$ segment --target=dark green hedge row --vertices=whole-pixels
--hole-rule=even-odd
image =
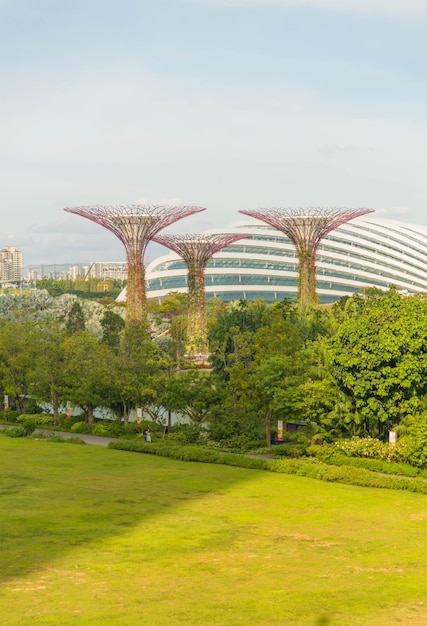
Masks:
[[[178,460],[231,465],[253,469],[265,470],[278,473],[292,474],[330,482],[337,482],[350,485],[379,488],[403,490],[427,494],[427,483],[421,478],[416,478],[392,475],[385,475],[359,467],[330,465],[313,458],[295,459],[266,460],[237,454],[223,453],[217,450],[196,446],[185,446],[156,443],[151,444],[138,441],[117,441],[109,443],[109,448],[157,455]]]
[[[417,467],[404,463],[393,462],[370,458],[352,457],[347,456],[337,451],[335,446],[309,446],[306,451],[310,456],[314,456],[319,460],[329,465],[346,466],[351,466],[363,468],[371,471],[394,475],[398,475],[411,477],[422,476],[427,478],[427,471]]]
[[[199,446],[182,446],[178,444],[148,443],[132,440],[111,441],[108,445],[109,448],[143,453],[172,458],[176,460],[223,464],[237,466],[252,469],[266,469],[267,461],[243,455],[227,453],[223,453],[217,450]]]
[[[368,487],[391,489],[410,491],[427,494],[427,483],[421,477],[414,478],[391,475],[385,475],[362,468],[350,466],[336,466],[323,463],[315,459],[282,459],[270,461],[267,469],[274,472],[298,475],[326,481]]]

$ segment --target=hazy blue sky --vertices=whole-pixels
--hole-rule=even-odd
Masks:
[[[177,203],[205,205],[207,211],[177,224],[170,230],[195,232],[243,218],[237,210],[273,206],[360,206],[376,208],[378,215],[427,225],[427,80],[427,1],[419,0],[0,0],[0,198],[1,204],[0,245],[14,245],[24,252],[24,264],[125,259],[121,245],[111,233],[83,218],[62,212],[63,207],[90,204]]]

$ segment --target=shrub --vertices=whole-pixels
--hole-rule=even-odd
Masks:
[[[221,453],[217,450],[203,446],[203,447],[192,445],[185,446],[175,445],[170,445],[166,443],[151,444],[139,441],[117,441],[109,443],[108,447],[119,450],[124,450],[152,454],[189,462],[197,462],[221,464],[231,465],[253,469],[265,469],[265,465],[266,461],[262,459],[257,459],[242,455]]]
[[[3,429],[1,432],[5,435],[12,438],[25,437],[29,434],[30,434],[26,428],[22,425],[20,426],[15,426],[17,427]]]
[[[109,425],[101,422],[94,424],[91,430],[91,434],[98,436],[112,436],[112,430],[114,429],[109,428]],[[120,425],[116,425],[119,426],[119,430],[118,434],[120,434]]]
[[[15,410],[10,409],[6,411],[0,411],[0,421],[5,422],[14,423],[18,420],[17,419],[20,414],[20,412]]]
[[[191,423],[193,424],[179,424],[174,426],[171,433],[167,438],[183,444],[197,444],[202,445],[207,442],[207,430],[199,424]]]
[[[284,459],[268,460],[250,457],[243,455],[222,453],[206,447],[171,445],[166,443],[150,444],[139,441],[122,441],[109,442],[108,448],[153,454],[185,461],[191,461],[224,464],[253,469],[265,470],[273,472],[299,475],[325,481],[369,487],[404,490],[427,494],[427,483],[419,477],[413,478],[380,474],[361,467],[328,465],[312,457],[303,459]],[[362,459],[352,459],[338,454],[335,456],[347,461],[367,461]]]
[[[420,414],[408,416],[402,421],[401,429],[403,432],[402,440],[397,445],[402,449],[406,461],[417,467],[423,468],[427,468],[427,411]]]
[[[85,441],[78,437],[63,437],[56,435],[52,435],[46,438],[46,440],[50,442],[59,443],[81,444],[85,444]]]
[[[275,472],[293,474],[329,481],[368,487],[394,489],[405,490],[427,494],[427,483],[423,480],[419,478],[407,478],[400,476],[392,476],[379,474],[362,468],[329,466],[312,458],[303,461],[299,460],[282,459],[278,460],[268,461],[267,470]]]
[[[287,443],[280,444],[271,448],[272,456],[284,456],[294,458],[298,458],[306,454],[306,450],[308,446],[308,441],[307,438],[305,444],[299,444],[291,442]]]
[[[260,447],[261,443],[265,442],[265,437],[263,440],[251,438],[249,434],[241,434],[233,436],[226,440],[222,440],[221,445],[225,448],[233,450],[246,451],[256,448]]]
[[[17,422],[24,425],[28,426],[28,428],[32,426],[33,430],[38,426],[42,427],[45,426],[53,426],[53,420],[52,416],[45,414],[27,414],[23,413],[17,418]]]
[[[361,438],[355,436],[350,439],[343,439],[335,442],[336,447],[341,451],[348,456],[378,459],[386,461],[404,462],[408,462],[409,459],[406,448],[406,444],[401,443],[391,446],[387,443],[382,442],[377,439],[369,437]]]
[[[85,422],[83,421],[78,421],[80,422],[76,422],[70,427],[71,432],[75,432],[79,433],[90,434],[92,431],[93,425]]]
[[[39,405],[35,399],[31,399],[28,403],[25,408],[25,412],[29,414],[36,414],[40,413],[40,414],[44,412],[43,408]]]
[[[257,469],[262,470],[267,468],[267,462],[265,459],[255,458],[243,455],[225,453],[221,455],[219,462],[226,465],[242,467],[250,469]]]
[[[414,477],[420,475],[420,469],[405,463],[401,463],[389,461],[384,461],[380,459],[356,457],[349,457],[338,450],[331,444],[326,446],[311,446],[306,452],[311,456],[315,456],[316,459],[330,465],[343,466],[350,466],[363,468],[371,471],[397,475]]]

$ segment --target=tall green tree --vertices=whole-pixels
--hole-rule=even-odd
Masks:
[[[77,300],[75,300],[72,306],[67,319],[66,324],[66,328],[69,333],[78,333],[85,330],[85,321],[83,311],[80,302]]]
[[[101,325],[103,332],[103,336],[102,341],[114,349],[118,349],[120,345],[120,337],[125,325],[124,319],[116,313],[110,310],[106,310],[101,320]]]
[[[331,341],[331,362],[333,374],[340,388],[352,400],[355,432],[372,435],[381,435],[393,425],[399,423],[404,416],[416,413],[419,409],[421,400],[427,392],[427,302],[424,294],[405,298],[392,289],[386,293],[377,293],[365,301],[362,314],[347,319],[340,325]]]
[[[195,423],[200,424],[207,421],[211,414],[213,406],[217,404],[219,399],[214,377],[208,373],[196,370],[189,370],[184,372],[175,374],[170,380],[169,385],[169,393],[173,393],[173,398],[168,399],[172,408]]]
[[[64,344],[69,334],[57,323],[50,321],[34,325],[30,331],[28,348],[33,363],[29,373],[31,384],[31,394],[36,400],[51,404],[54,423],[58,423],[59,410],[67,384],[65,374],[67,362],[67,352]]]
[[[64,373],[67,381],[64,390],[65,397],[75,405],[79,405],[84,412],[88,423],[94,423],[94,412],[97,407],[107,407],[114,373],[118,366],[114,353],[107,345],[102,343],[84,330],[70,335],[63,343],[66,356],[66,362],[64,366]]]

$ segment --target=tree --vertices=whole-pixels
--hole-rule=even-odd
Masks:
[[[255,331],[263,325],[263,313],[268,309],[264,301],[257,301],[251,304],[243,300],[229,304],[225,310],[221,311],[215,322],[211,324],[208,334],[208,339],[211,352],[210,360],[214,372],[224,378],[228,377],[228,369],[236,360],[243,360],[247,365],[253,358],[252,342]]]
[[[115,412],[123,413],[124,422],[128,421],[129,411],[134,408],[140,407],[156,419],[161,411],[160,395],[165,383],[163,375],[172,369],[173,363],[169,356],[153,341],[147,339],[144,328],[134,324],[126,326],[122,335],[117,358],[117,374],[115,383],[116,397],[113,403]]]
[[[3,322],[0,327],[0,374],[2,381],[4,393],[10,396],[12,402],[18,410],[23,411],[25,406],[26,400],[30,397],[31,391],[31,378],[29,374],[32,366],[33,360],[29,347],[31,334],[33,331],[33,322],[25,319],[19,322]]]
[[[75,300],[73,304],[67,319],[66,324],[66,328],[69,333],[77,333],[85,330],[85,321],[83,311],[81,306],[78,300]]]
[[[170,380],[169,391],[173,393],[173,398],[168,398],[172,408],[195,423],[200,424],[208,420],[211,414],[212,409],[218,402],[218,394],[215,383],[214,378],[208,373],[195,370],[189,370],[184,372],[175,374]]]
[[[31,383],[31,395],[38,400],[51,404],[54,424],[58,423],[59,410],[66,384],[66,380],[64,376],[66,368],[67,354],[63,344],[68,336],[67,332],[58,325],[54,323],[50,322],[39,323],[33,327],[30,334],[29,351],[32,361],[32,366],[29,372]]]
[[[315,307],[297,307],[287,299],[270,306],[258,301],[252,305],[241,302],[221,312],[212,327],[210,335],[213,352],[210,359],[214,370],[228,385],[222,398],[223,410],[214,412],[215,429],[220,432],[220,420],[233,421],[235,432],[244,433],[245,429],[254,434],[263,428],[268,446],[271,441],[272,419],[279,418],[304,419],[307,408],[304,395],[308,389],[304,387],[313,375],[316,352],[313,348],[319,337],[327,336],[331,332],[330,313]]]
[[[354,431],[363,434],[380,436],[407,415],[414,414],[419,410],[421,399],[427,392],[427,302],[424,294],[403,298],[393,288],[388,293],[373,293],[364,302],[364,309],[361,315],[348,318],[340,325],[330,343],[332,373],[342,391],[351,399],[355,418]]]
[[[99,342],[91,335],[83,330],[72,334],[64,341],[64,348],[66,355],[66,363],[64,367],[65,376],[67,381],[64,391],[68,400],[82,408],[89,423],[93,423],[95,408],[107,405],[114,372],[117,366],[114,353],[107,345]]]
[[[106,310],[101,320],[101,325],[103,332],[103,336],[102,341],[114,349],[118,349],[120,344],[120,335],[123,329],[124,329],[125,323],[122,317],[116,313],[110,310]]]

